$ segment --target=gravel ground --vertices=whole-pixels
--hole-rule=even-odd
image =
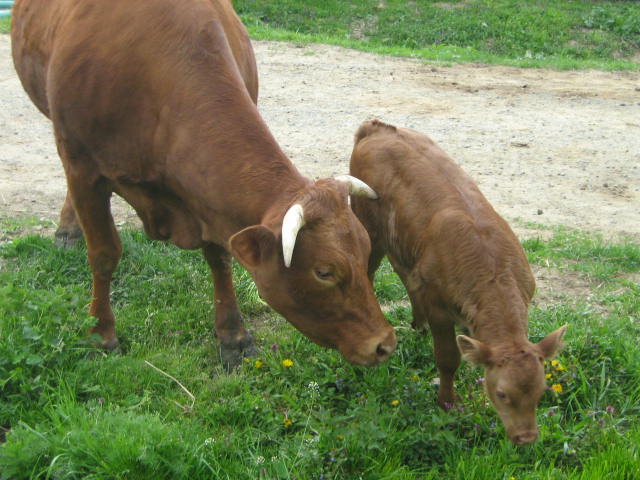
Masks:
[[[254,42],[261,82],[259,108],[278,141],[302,173],[314,178],[347,172],[354,132],[362,121],[373,118],[422,131],[438,142],[475,180],[499,213],[512,223],[519,235],[527,235],[526,221],[550,226],[563,225],[602,233],[607,237],[626,235],[640,241],[640,74],[633,72],[557,71],[474,65],[441,66],[413,60],[374,55],[331,46]],[[37,111],[23,91],[12,66],[9,35],[0,35],[0,216],[9,217],[32,215],[55,222],[65,194],[65,181],[48,120]],[[114,213],[119,223],[136,223],[135,215],[121,200],[114,201]]]

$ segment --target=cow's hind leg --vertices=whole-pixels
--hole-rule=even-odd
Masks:
[[[60,214],[60,221],[57,229],[55,233],[55,244],[60,248],[67,248],[73,246],[82,238],[83,234],[74,209],[70,194],[67,190],[65,201]]]
[[[93,296],[90,307],[90,314],[96,318],[97,322],[90,332],[100,335],[102,339],[101,345],[108,350],[114,350],[119,344],[115,328],[115,318],[110,305],[110,285],[113,273],[121,256],[122,248],[110,210],[110,202],[111,192],[105,180],[91,176],[82,174],[81,163],[74,168],[67,169],[67,180],[70,198],[85,236],[89,262],[93,279]]]
[[[216,244],[209,244],[203,250],[204,256],[211,270],[214,287],[215,318],[214,323],[215,332],[220,342],[221,357],[223,365],[229,370],[239,365],[243,357],[256,354],[253,338],[245,328],[242,316],[239,310],[232,280],[231,256],[226,250]]]

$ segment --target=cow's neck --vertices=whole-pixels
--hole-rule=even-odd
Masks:
[[[494,280],[475,288],[470,300],[463,309],[471,335],[475,338],[487,344],[504,347],[508,345],[518,344],[527,341],[528,305],[515,281],[508,277],[502,281]]]
[[[180,196],[190,203],[203,228],[204,240],[219,243],[243,228],[265,222],[266,217],[275,216],[275,211],[282,214],[294,200],[297,193],[306,187],[312,181],[302,176],[282,151],[259,117],[235,131],[231,128],[224,133],[212,128],[210,134],[206,134],[207,125],[196,127],[206,132],[196,140],[190,139],[190,144],[183,147],[181,157],[188,160],[176,163],[169,177],[176,179],[176,187]]]
[[[212,85],[209,78],[194,80],[188,100],[175,104],[168,115],[175,117],[168,124],[173,127],[169,149],[176,155],[177,161],[168,160],[168,179],[175,179],[178,194],[188,202],[202,226],[204,241],[223,242],[242,228],[261,223],[275,209],[285,209],[299,191],[312,182],[301,175],[279,146],[239,78],[234,81],[231,74],[229,81],[220,81]]]

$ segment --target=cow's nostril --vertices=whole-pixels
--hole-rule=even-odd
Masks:
[[[385,357],[389,355],[393,350],[390,346],[385,345],[381,343],[377,346],[376,352],[377,356],[381,357]]]
[[[395,349],[397,343],[394,331],[390,329],[390,331],[381,336],[376,339],[372,339],[371,342],[367,344],[366,357],[367,355],[367,364],[372,365],[376,365],[388,359]]]

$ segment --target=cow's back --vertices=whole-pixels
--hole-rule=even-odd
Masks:
[[[239,72],[254,103],[258,100],[258,80],[253,51],[246,31],[227,0],[214,1],[176,2],[169,0],[148,0],[144,2],[133,2],[122,0],[16,0],[13,10],[11,35],[14,65],[25,89],[36,106],[47,116],[51,116],[50,103],[57,77],[56,64],[65,71],[70,68],[69,57],[76,57],[76,74],[85,74],[91,69],[106,76],[113,75],[119,67],[131,67],[132,50],[138,53],[139,67],[163,57],[172,61],[188,51],[193,40],[186,37],[195,30],[192,25],[220,22]],[[102,71],[94,67],[99,62],[105,63]],[[164,76],[170,75],[171,71],[163,71]]]
[[[148,0],[141,2],[120,0],[18,0],[13,18],[12,37],[15,67],[25,88],[39,109],[52,120],[57,143],[66,172],[117,193],[135,208],[150,236],[171,241],[186,248],[198,248],[204,236],[195,217],[210,213],[218,224],[211,229],[210,240],[222,242],[237,223],[237,205],[220,195],[204,200],[208,192],[224,190],[235,172],[253,165],[256,151],[280,160],[284,157],[257,111],[257,71],[248,34],[227,0]],[[246,142],[248,131],[256,141]],[[227,153],[231,148],[235,154],[231,159]]]

